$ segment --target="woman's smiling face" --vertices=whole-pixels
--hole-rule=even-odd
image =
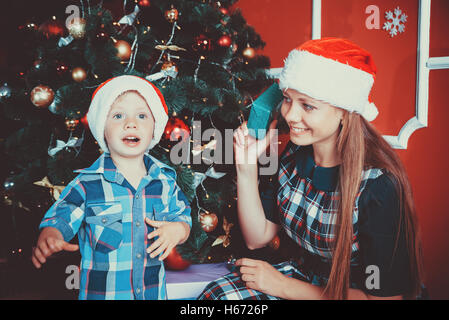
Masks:
[[[344,113],[342,109],[335,107],[328,103],[314,99],[293,89],[286,89],[284,92],[284,100],[281,107],[281,113],[288,125],[290,130],[290,140],[295,144],[304,146],[319,143],[336,141],[340,131],[339,127]]]

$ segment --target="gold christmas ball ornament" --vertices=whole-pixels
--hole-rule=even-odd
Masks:
[[[172,23],[178,20],[179,13],[177,9],[173,8],[171,8],[165,12],[165,16],[166,20]]]
[[[77,67],[72,70],[72,79],[77,82],[81,82],[85,80],[87,76],[87,75],[86,71],[82,68],[81,67]]]
[[[43,85],[38,85],[31,91],[30,95],[30,99],[33,104],[37,107],[41,108],[45,108],[47,107],[53,102],[54,98],[54,92],[50,87]]]
[[[80,121],[81,120],[75,119],[66,119],[65,123],[67,130],[72,131],[76,130],[75,129],[78,125]]]
[[[84,37],[86,32],[86,20],[82,18],[74,18],[68,26],[68,30],[70,34],[71,35],[76,39],[80,39]]]
[[[114,45],[117,50],[117,55],[122,61],[127,60],[130,58],[132,52],[130,44],[127,41],[123,40],[117,40]]]
[[[248,46],[248,47],[244,49],[242,53],[245,58],[249,59],[253,59],[256,55],[255,49],[253,48]]]

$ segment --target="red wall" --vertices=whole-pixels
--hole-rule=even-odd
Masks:
[[[378,72],[373,93],[373,98],[380,112],[379,116],[373,123],[383,134],[396,135],[406,122],[415,115],[416,62],[417,56],[418,0],[401,1],[397,0],[322,0],[322,36],[344,37],[354,41],[371,52],[378,67]],[[426,284],[429,289],[431,297],[435,299],[449,299],[449,243],[448,232],[443,232],[449,224],[449,209],[445,199],[449,191],[449,149],[445,141],[449,136],[449,103],[449,91],[447,87],[449,83],[449,70],[431,70],[429,84],[428,127],[414,132],[409,140],[407,150],[397,150],[406,167],[412,185],[422,232]],[[273,67],[282,67],[284,59],[290,50],[311,38],[312,0],[293,1],[289,0],[240,0],[237,4],[249,24],[253,26],[267,44],[262,53],[270,57]],[[449,56],[449,2],[445,0],[433,0],[431,15],[430,57]],[[392,38],[382,29],[385,12],[399,6],[408,16],[404,33]],[[367,5],[377,5],[380,10],[380,30],[368,30],[365,25],[365,21],[369,15],[364,12]]]

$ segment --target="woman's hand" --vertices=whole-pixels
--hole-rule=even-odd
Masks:
[[[235,265],[240,267],[241,276],[247,287],[276,297],[283,297],[283,292],[284,284],[287,278],[287,277],[277,270],[270,264],[264,261],[243,258],[236,261]]]
[[[266,135],[262,140],[258,140],[251,136],[247,127],[247,123],[246,121],[235,131],[234,136],[234,149],[236,165],[239,172],[250,170],[257,167],[257,162],[259,157],[264,153],[268,146],[272,143],[276,143],[277,137],[275,128],[278,120],[273,120]]]
[[[178,244],[186,240],[189,234],[190,230],[189,226],[183,222],[174,222],[160,221],[150,220],[149,218],[145,218],[145,222],[156,229],[148,235],[148,239],[151,239],[157,236],[159,238],[155,240],[147,250],[147,253],[149,253],[151,258],[155,257],[164,251],[163,255],[159,257],[159,260],[164,260],[168,256],[172,249]]]

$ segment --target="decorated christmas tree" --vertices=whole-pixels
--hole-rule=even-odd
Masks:
[[[222,261],[228,258],[241,247],[240,241],[232,241],[231,234],[237,225],[235,174],[232,152],[232,131],[247,119],[252,100],[273,82],[265,74],[270,65],[268,58],[256,53],[265,45],[254,29],[248,25],[235,4],[236,0],[151,0],[129,1],[119,2],[120,11],[118,18],[106,7],[108,3],[81,2],[82,6],[68,6],[66,12],[67,22],[52,16],[46,21],[37,21],[18,26],[17,35],[22,38],[28,54],[22,66],[30,66],[13,75],[15,79],[2,79],[0,94],[3,116],[16,124],[13,131],[1,143],[1,152],[5,162],[2,201],[14,229],[22,227],[15,217],[21,211],[39,221],[64,187],[77,175],[73,170],[89,166],[102,152],[91,135],[86,119],[92,93],[104,80],[123,74],[132,74],[151,80],[162,92],[168,105],[170,118],[160,144],[151,150],[151,154],[176,169],[177,182],[191,203],[193,224],[189,240],[175,249],[185,258],[195,263]],[[180,161],[173,161],[174,147],[184,152]]]

